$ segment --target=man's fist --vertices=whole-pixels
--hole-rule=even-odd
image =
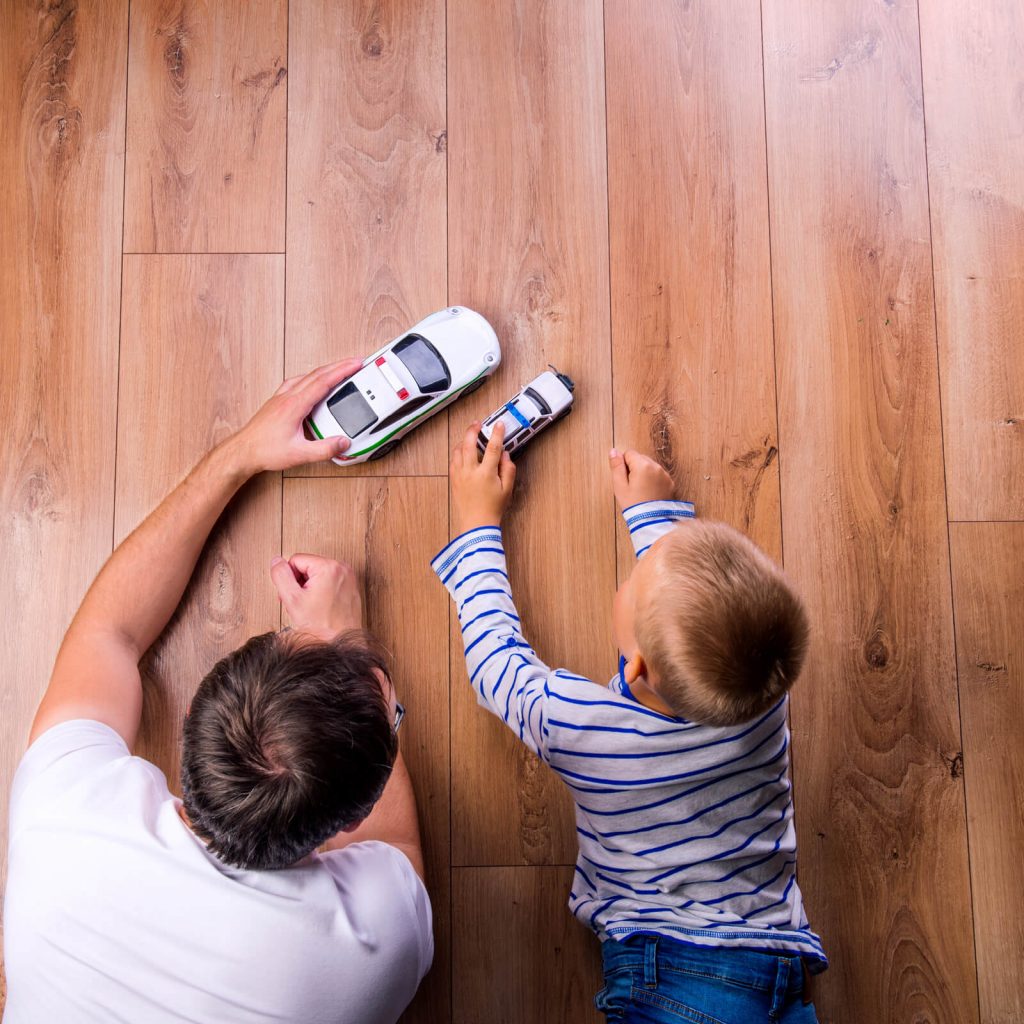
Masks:
[[[450,467],[450,479],[455,533],[459,534],[483,526],[498,526],[511,497],[515,478],[515,467],[508,453],[503,450],[504,424],[500,422],[495,426],[482,459],[478,458],[476,445],[480,424],[475,422],[469,426],[463,440],[453,451]]]
[[[614,494],[621,510],[643,502],[658,500],[672,500],[674,493],[674,485],[671,477],[665,469],[653,459],[634,450],[628,450],[622,454],[614,447],[609,454]]]
[[[295,630],[310,634],[328,643],[346,630],[362,628],[362,607],[358,583],[353,569],[347,564],[315,555],[299,553],[288,559],[277,557],[271,563],[271,576],[288,617]]]

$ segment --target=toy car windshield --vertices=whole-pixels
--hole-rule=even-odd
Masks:
[[[407,336],[393,346],[392,352],[403,364],[411,374],[421,391],[427,393],[435,393],[445,391],[450,385],[450,374],[444,361],[434,346],[421,336],[413,334]]]
[[[341,428],[350,438],[354,438],[374,423],[377,417],[354,383],[350,382],[344,386],[328,401],[327,406]]]

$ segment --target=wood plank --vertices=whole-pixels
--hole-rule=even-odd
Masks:
[[[306,551],[347,561],[363,579],[365,623],[393,654],[396,689],[408,713],[401,732],[402,747],[416,792],[435,930],[435,964],[402,1021],[432,1023],[450,1019],[450,867],[448,656],[447,649],[448,601],[429,568],[429,560],[444,543],[448,526],[445,480],[429,478],[287,480],[284,493],[284,554]]]
[[[4,256],[0,282],[0,415],[4,424],[4,467],[0,479],[0,558],[5,568],[0,593],[5,610],[0,642],[5,675],[0,718],[0,892],[6,877],[8,795],[13,772],[24,751],[30,722],[48,681],[57,647],[88,585],[111,550],[122,202],[127,3],[88,5],[0,5],[0,240]]]
[[[680,496],[696,502],[699,514],[731,522],[777,558],[781,556],[777,444],[759,7],[757,3],[680,5],[669,0],[610,0],[606,8],[611,293],[616,445],[655,453],[674,476]],[[627,571],[634,559],[625,529],[620,530],[620,566]]]
[[[206,452],[247,421],[280,383],[283,339],[283,256],[137,256],[125,255],[117,461],[116,538],[121,541]],[[145,704],[138,753],[164,770],[173,791],[179,792],[181,722],[196,685],[217,660],[254,635],[279,627],[279,604],[269,576],[269,561],[279,550],[281,523],[281,475],[266,473],[243,488],[213,532],[176,616],[144,662]]]
[[[288,375],[346,356],[365,356],[421,318],[447,304],[446,251],[445,0],[401,3],[358,0],[344,4],[297,4],[291,10],[290,43],[291,56],[288,203],[287,364]],[[446,412],[427,422],[382,461],[343,470],[327,465],[293,471],[291,475],[346,475],[445,474],[447,463]]]
[[[813,647],[792,711],[802,884],[812,925],[822,934],[834,966],[822,982],[818,1009],[825,1021],[977,1021],[973,942],[970,930],[963,782],[955,765],[960,752],[939,418],[916,10],[911,6],[857,2],[814,9],[795,0],[765,0],[764,37],[769,183],[780,421],[781,479],[786,566],[807,600],[814,629]]]
[[[1024,41],[1024,7],[1014,0],[986,0],[982,3],[959,4],[949,0],[934,0],[921,4],[920,16],[937,317],[942,388],[946,482],[950,516],[954,519],[1024,519],[1024,350],[1019,342],[1024,330],[1024,176],[1024,136],[1020,129],[1020,70]]]
[[[473,1024],[485,1020],[490,1024],[560,1024],[604,1021],[604,1017],[594,1008],[594,997],[603,984],[599,944],[594,935],[571,916],[565,905],[572,878],[572,868],[531,866],[514,868],[457,868],[453,870],[454,906],[453,968],[458,982],[454,991],[453,1021],[457,1024]]]
[[[131,9],[125,222],[125,249],[129,252],[280,252],[284,250],[287,14],[287,0],[234,0],[209,4],[198,0],[135,0]]]
[[[1024,758],[1019,740],[1024,728],[1024,647],[1019,610],[1024,604],[1024,524],[952,524],[951,547],[963,742],[962,768],[966,786],[981,1020],[987,1024],[1003,1024],[1024,1019],[1024,924],[1012,908],[1018,907],[1024,884],[1024,862],[1019,854],[1024,843],[1024,818],[1021,813],[1021,795],[1024,791]]]
[[[611,435],[602,11],[600,2],[549,5],[536,0],[483,5],[467,0],[449,0],[449,278],[451,295],[484,313],[496,327],[503,348],[503,364],[489,384],[454,408],[450,421],[453,445],[473,417],[486,415],[552,362],[577,381],[577,409],[521,458],[516,497],[505,529],[512,582],[526,634],[542,658],[599,680],[607,680],[615,669],[609,611],[615,583],[612,502],[606,462]],[[453,751],[453,815],[468,825],[454,834],[453,864],[570,863],[576,858],[576,842],[567,790],[497,720],[478,707],[466,677],[457,627],[453,634],[453,732],[460,738]]]

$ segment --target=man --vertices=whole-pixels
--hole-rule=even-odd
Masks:
[[[344,450],[347,440],[306,441],[301,423],[313,406],[361,365],[350,359],[286,381],[245,427],[211,452],[114,553],[89,590],[64,639],[13,784],[10,825],[10,864],[4,920],[8,985],[6,1024],[126,1021],[134,1023],[291,1021],[392,1023],[410,1001],[433,956],[432,934],[413,793],[397,745],[398,710],[384,655],[363,629],[357,585],[348,566],[306,554],[273,561],[271,572],[292,628],[254,638],[218,663],[200,684],[184,724],[181,802],[171,795],[161,771],[131,753],[140,722],[142,692],[138,661],[172,617],[210,530],[234,493],[251,475],[329,458]]]

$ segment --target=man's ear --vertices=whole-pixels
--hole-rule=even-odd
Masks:
[[[638,679],[646,675],[647,667],[642,655],[638,650],[626,661],[623,671],[623,676],[627,685],[631,685]]]

